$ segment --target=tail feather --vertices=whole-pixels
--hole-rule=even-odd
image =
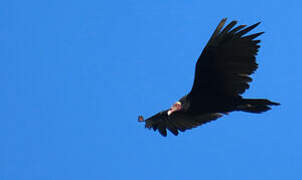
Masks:
[[[280,105],[280,103],[269,101],[271,100],[263,99],[243,99],[242,104],[237,107],[240,111],[255,113],[261,113],[270,110],[272,105]]]

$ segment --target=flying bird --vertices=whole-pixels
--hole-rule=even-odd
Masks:
[[[242,111],[252,113],[261,113],[270,110],[272,105],[280,105],[279,103],[271,101],[267,99],[246,99],[241,96],[249,87],[249,83],[253,80],[250,76],[257,69],[258,65],[255,57],[258,51],[260,40],[254,40],[264,32],[245,35],[261,23],[260,22],[247,27],[243,25],[236,26],[237,21],[233,21],[224,27],[227,18],[223,18],[220,22],[206,45],[197,61],[195,68],[195,75],[193,85],[190,92],[181,98],[168,109],[160,112],[149,118],[144,120],[143,116],[139,116],[138,121],[145,122],[145,127],[159,132],[163,136],[167,136],[167,129],[172,133],[177,136],[179,131],[183,132],[219,118],[233,111]]]

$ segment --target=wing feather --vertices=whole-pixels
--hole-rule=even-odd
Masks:
[[[168,111],[163,111],[145,120],[145,127],[151,129],[153,129],[155,132],[157,129],[162,136],[167,136],[167,132],[166,129],[167,129],[176,136],[178,135],[179,131],[183,132],[189,129],[190,129],[194,128],[211,121],[215,120],[223,115],[219,113],[210,113],[196,116],[183,112],[176,112],[169,116],[165,113]]]
[[[260,40],[253,40],[264,33],[260,32],[245,36],[249,32],[259,25],[261,23],[259,22],[245,28],[245,25],[240,25],[236,27],[236,21],[231,22],[223,29],[226,19],[223,19],[218,25],[202,53],[201,54],[196,64],[195,71],[195,79],[190,93],[192,97],[223,96],[227,97],[238,96],[243,93],[250,87],[248,83],[252,81],[252,78],[248,76],[255,72],[258,66],[255,56],[257,55],[259,47]],[[200,100],[200,98],[194,98],[196,99]]]

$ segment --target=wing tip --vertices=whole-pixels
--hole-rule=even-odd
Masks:
[[[237,33],[238,36],[242,36],[252,30],[258,26],[261,22],[258,22],[254,24],[250,26],[249,26],[242,30]]]
[[[256,27],[257,26],[263,22],[261,21],[260,21],[256,23]]]
[[[225,18],[222,18],[221,22],[223,22],[227,21],[227,17],[223,17]]]

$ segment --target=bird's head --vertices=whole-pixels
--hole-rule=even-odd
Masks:
[[[180,101],[176,101],[178,102],[174,103],[168,111],[167,113],[169,117],[172,113],[173,113],[182,109],[182,103]]]

